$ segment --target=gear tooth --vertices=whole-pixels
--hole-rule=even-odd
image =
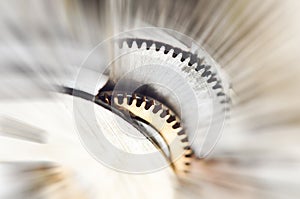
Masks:
[[[177,122],[177,118],[175,117],[176,118],[172,121],[168,123],[172,126],[176,124]]]
[[[140,49],[145,50],[146,50],[147,46],[146,42],[143,42],[140,48]]]
[[[192,150],[187,150],[184,152],[184,157],[185,155],[186,159],[190,159],[189,162],[191,162],[191,158],[193,155],[194,154]]]
[[[164,53],[165,49],[165,46],[161,46],[161,48],[159,50],[160,53]]]
[[[189,142],[183,142],[181,143],[184,150],[191,150],[191,148],[189,144]]]
[[[189,66],[192,66],[193,64],[192,65],[190,61],[191,59],[192,58],[188,57],[185,59],[185,63]]]
[[[137,106],[137,96],[134,92],[134,94],[132,94],[132,99],[131,104],[135,106]]]
[[[176,57],[177,60],[180,61],[182,60],[183,56],[182,52],[181,54],[180,52]]]
[[[165,117],[162,117],[167,121],[165,122],[170,123],[168,121],[171,116],[168,112],[167,116],[166,114]]]
[[[132,48],[137,49],[138,49],[138,45],[136,41],[133,41],[132,46]]]
[[[153,113],[153,111],[155,107],[156,106],[152,104],[152,106],[151,104],[148,110]]]
[[[132,105],[137,107],[137,102],[138,102],[136,98],[135,97],[132,101]]]
[[[188,56],[182,63],[186,66],[190,65],[189,64],[190,58]]]
[[[123,104],[128,104],[128,100],[127,97],[124,97],[123,102]]]
[[[184,128],[180,127],[178,128],[177,128],[173,130],[175,133],[179,133],[180,132],[184,130],[182,129]],[[186,135],[185,132],[184,135]]]
[[[146,98],[144,95],[142,99],[141,98],[140,106],[141,108],[146,109]]]
[[[118,97],[116,96],[114,96],[113,99],[114,104],[121,105],[123,103],[119,103]]]
[[[142,102],[140,107],[144,108],[145,110],[146,108],[146,103],[147,105],[146,101],[144,101]]]
[[[185,149],[185,154],[193,154],[193,151],[190,149],[186,150]]]
[[[122,46],[122,48],[130,48],[130,47],[125,39]]]
[[[173,56],[174,52],[174,49],[170,49],[170,51],[168,51],[167,55],[172,56]]]
[[[150,100],[149,104],[150,102],[150,106],[149,111],[152,111],[150,112],[154,113],[154,110],[156,105],[154,100]]]
[[[195,71],[198,66],[198,63],[196,61],[191,67],[194,68]]]
[[[156,44],[153,42],[149,49],[152,50],[156,50]]]

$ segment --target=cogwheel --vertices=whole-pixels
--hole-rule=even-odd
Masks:
[[[189,172],[189,168],[191,163],[192,151],[189,145],[188,141],[188,137],[185,132],[179,117],[169,108],[164,105],[158,101],[152,98],[146,96],[142,96],[138,94],[128,94],[124,92],[102,92],[96,97],[109,105],[113,106],[119,110],[125,112],[130,112],[131,117],[138,118],[142,120],[152,126],[161,136],[168,147],[169,153],[169,157],[166,157],[169,162],[177,175],[182,176]],[[164,150],[159,150],[162,152]]]
[[[224,89],[222,84],[224,83],[218,75],[214,68],[210,64],[205,61],[207,61],[205,57],[201,58],[196,54],[191,52],[187,51],[181,49],[162,42],[144,39],[136,38],[125,38],[118,40],[118,47],[121,49],[127,49],[125,48],[136,50],[140,49],[141,50],[151,51],[155,52],[160,53],[160,55],[168,56],[173,59],[175,59],[184,64],[181,67],[182,72],[186,73],[190,73],[194,72],[198,73],[201,77],[206,79],[207,84],[211,85],[211,87],[217,97],[222,98],[219,103],[227,103],[230,101],[228,96],[226,96]]]

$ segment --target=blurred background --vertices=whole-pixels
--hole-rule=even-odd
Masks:
[[[300,197],[300,127],[300,95],[299,90],[300,58],[300,31],[299,16],[300,2],[296,0],[171,0],[94,0],[83,1],[77,0],[45,0],[11,1],[0,0],[0,184],[0,199],[26,199],[45,198],[49,199],[86,198],[212,198],[264,198],[296,199]],[[86,150],[77,134],[72,111],[73,100],[71,96],[59,94],[56,90],[57,85],[73,85],[81,65],[93,48],[103,41],[122,32],[145,27],[154,27],[167,28],[185,34],[206,50],[219,65],[227,76],[226,83],[230,84],[231,110],[230,117],[223,129],[222,137],[208,158],[193,161],[191,175],[186,179],[178,179],[169,168],[154,173],[139,175],[121,173],[106,167],[94,159]],[[99,54],[99,59],[105,59],[105,54]]]

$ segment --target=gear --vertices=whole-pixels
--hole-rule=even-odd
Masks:
[[[193,153],[190,146],[189,147],[188,138],[184,130],[179,117],[170,109],[158,101],[152,98],[146,96],[142,96],[138,94],[128,94],[124,92],[112,92],[106,91],[98,94],[97,98],[111,106],[112,106],[123,112],[128,112],[134,119],[138,118],[152,126],[161,136],[165,142],[168,147],[169,154],[168,160],[177,175],[182,176],[189,172],[189,167],[191,163],[191,158]],[[164,150],[159,150],[162,152]]]
[[[217,97],[220,98],[220,103],[222,104],[230,102],[230,98],[226,95],[224,89],[222,85],[223,83],[221,79],[210,65],[210,64],[205,63],[205,58],[199,58],[197,54],[174,47],[168,44],[162,42],[144,39],[134,38],[124,38],[118,40],[118,47],[121,49],[128,47],[129,48],[134,48],[135,45],[137,49],[154,50],[158,52],[162,50],[164,55],[169,55],[173,58],[179,59],[182,63],[186,62],[187,67],[181,69],[186,72],[191,72],[190,69],[192,69],[201,75],[202,78],[206,78],[207,84],[211,85],[211,87]]]

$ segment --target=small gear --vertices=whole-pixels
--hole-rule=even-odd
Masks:
[[[161,136],[165,142],[168,147],[169,153],[168,161],[169,161],[176,174],[180,176],[184,175],[189,172],[189,167],[191,163],[191,158],[193,153],[189,145],[188,138],[181,123],[180,118],[170,109],[155,99],[137,94],[127,94],[126,92],[106,91],[98,94],[97,98],[111,106],[112,106],[123,112],[128,112],[132,117],[140,119],[152,126]]]

